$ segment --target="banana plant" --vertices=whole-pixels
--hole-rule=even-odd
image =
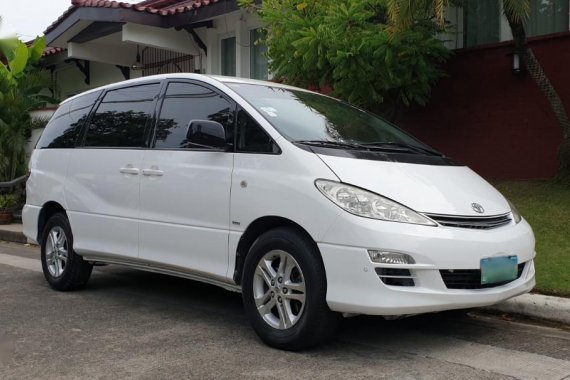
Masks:
[[[9,181],[24,174],[27,159],[25,151],[27,140],[31,127],[30,111],[47,103],[58,103],[49,94],[48,89],[53,88],[53,83],[48,73],[41,70],[38,66],[45,48],[45,38],[37,38],[32,44],[27,44],[15,38],[0,39],[0,181]]]

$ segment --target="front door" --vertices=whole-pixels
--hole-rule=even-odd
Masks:
[[[178,269],[182,268],[221,280],[225,279],[228,262],[229,209],[231,181],[234,154],[209,148],[192,142],[188,134],[188,126],[192,120],[213,120],[225,125],[228,142],[232,140],[234,104],[223,97],[212,88],[196,82],[174,81],[168,84],[154,134],[154,147],[144,153],[141,176],[140,206],[140,255],[141,259],[168,265]]]

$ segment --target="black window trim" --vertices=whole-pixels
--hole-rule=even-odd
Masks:
[[[236,121],[237,112],[236,112],[238,105],[233,99],[216,87],[205,82],[193,79],[181,78],[170,78],[165,79],[159,96],[157,100],[157,105],[155,111],[155,116],[152,127],[149,149],[160,151],[190,151],[211,152],[236,153],[235,149],[236,137],[235,135],[237,126]],[[167,88],[170,83],[179,83],[192,84],[204,87],[214,92],[230,103],[231,110],[233,114],[233,141],[231,145],[231,148],[221,152],[219,149],[194,147],[190,148],[155,148],[157,129],[161,111],[166,97]]]
[[[235,120],[234,125],[235,123],[234,129],[235,127],[234,136],[234,142],[235,152],[241,154],[247,154],[270,155],[282,155],[282,150],[275,140],[266,130],[250,113],[245,110],[242,106],[238,105],[236,112]],[[237,140],[238,114],[241,110],[243,112],[254,121],[260,129],[261,129],[277,148],[277,152],[253,152],[241,151],[237,149],[238,145],[237,144]]]
[[[116,85],[103,89],[99,96],[92,107],[87,120],[84,122],[75,147],[85,149],[101,149],[124,150],[149,150],[149,136],[154,124],[156,116],[156,107],[163,89],[165,80],[150,80],[148,81],[144,81],[132,83],[125,85]],[[109,92],[119,90],[147,85],[156,85],[159,84],[159,91],[153,98],[153,105],[151,114],[145,125],[143,141],[143,146],[139,147],[113,147],[85,146],[86,137],[88,128],[91,124],[92,118],[96,113],[102,101]]]

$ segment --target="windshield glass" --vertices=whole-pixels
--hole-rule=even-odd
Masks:
[[[291,141],[305,142],[328,141],[352,144],[394,144],[409,145],[425,149],[430,148],[383,119],[367,112],[335,99],[325,96],[300,90],[293,90],[276,87],[253,84],[233,83],[225,83],[240,95],[253,106],[284,136]]]

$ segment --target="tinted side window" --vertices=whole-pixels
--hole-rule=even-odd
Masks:
[[[72,148],[74,147],[82,126],[88,117],[90,111],[101,92],[97,91],[79,97],[60,106],[46,127],[37,145],[37,149],[52,148]]]
[[[108,91],[93,116],[85,137],[85,147],[143,147],[145,128],[152,116],[154,108],[154,99],[158,95],[160,84],[149,84]]]
[[[244,111],[240,110],[237,117],[237,152],[264,153],[279,153],[279,149],[272,139],[253,118]]]
[[[218,122],[225,127],[227,141],[232,141],[233,121],[233,105],[217,93],[209,88],[194,84],[186,83],[169,83],[166,94],[162,105],[159,122],[157,126],[155,141],[155,147],[161,149],[170,149],[191,148],[195,146],[187,139],[188,127],[192,120],[209,120]]]

